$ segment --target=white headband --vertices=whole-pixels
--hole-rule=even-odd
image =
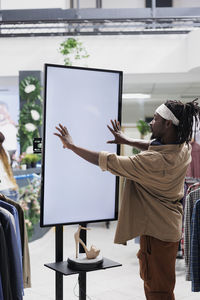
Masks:
[[[168,107],[164,104],[160,105],[156,110],[156,114],[157,113],[163,118],[167,120],[171,120],[173,124],[177,126],[179,125],[179,121]]]

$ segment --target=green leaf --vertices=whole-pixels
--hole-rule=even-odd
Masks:
[[[150,128],[148,124],[149,123],[144,122],[146,121],[140,120],[136,123],[137,130],[138,129],[141,134],[141,135],[145,136],[146,135],[150,132]]]
[[[74,38],[68,38],[60,44],[59,51],[64,57],[64,64],[70,66],[73,64],[73,60],[79,60],[82,58],[88,58],[89,56],[86,50],[82,45],[82,42],[79,41]]]

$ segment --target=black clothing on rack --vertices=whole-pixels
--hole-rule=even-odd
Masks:
[[[3,227],[1,223],[0,224],[0,272],[2,285],[3,295],[3,300],[13,300],[12,295],[10,282],[8,268],[9,270],[9,262],[7,253],[6,242]]]
[[[11,220],[9,216],[0,210],[0,221],[2,225],[5,237],[7,253],[8,253],[8,257],[9,261],[8,265],[9,277],[11,288],[13,299],[14,300],[22,300],[23,298],[22,281],[22,270],[21,266],[22,266],[20,259],[23,259],[20,256],[19,250],[17,246],[17,241],[15,231]]]

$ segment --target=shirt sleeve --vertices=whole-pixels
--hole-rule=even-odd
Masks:
[[[124,177],[131,180],[144,185],[151,188],[151,190],[157,193],[158,191],[158,181],[160,183],[160,188],[163,193],[163,187],[166,191],[166,184],[161,183],[162,178],[164,182],[166,181],[163,161],[162,156],[158,153],[150,151],[143,151],[137,155],[129,156],[120,156],[114,153],[111,153],[103,151],[99,153],[99,164],[100,168],[104,171],[108,171],[114,175]],[[171,175],[170,178],[171,181]]]
[[[99,165],[103,172],[104,171],[108,171],[117,176],[121,176],[133,180],[137,178],[138,178],[139,174],[138,170],[136,170],[134,163],[133,158],[128,156],[119,156],[113,153],[102,151],[99,155]]]

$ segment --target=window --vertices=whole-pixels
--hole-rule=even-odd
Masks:
[[[172,7],[172,0],[156,0],[156,7]],[[152,7],[152,0],[146,0],[146,7],[148,8]]]

